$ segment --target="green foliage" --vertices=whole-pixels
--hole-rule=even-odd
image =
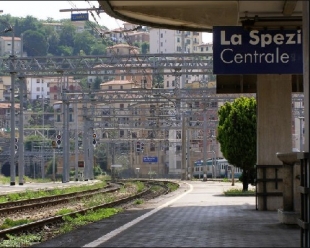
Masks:
[[[138,205],[143,204],[145,202],[141,199],[136,199],[134,203]]]
[[[143,182],[139,181],[138,181],[136,182],[135,183],[137,188],[137,192],[142,192],[144,190],[145,186]]]
[[[116,214],[122,211],[122,209],[110,208],[103,208],[105,209],[92,210],[86,211],[88,212],[84,215],[77,214],[75,217],[68,216],[64,216],[63,218],[66,223],[61,227],[60,232],[61,233],[65,233],[70,231],[80,226],[85,225],[85,224],[94,222],[107,218]]]
[[[255,190],[252,190],[244,191],[240,189],[230,189],[226,191],[224,191],[224,195],[227,196],[254,196],[255,194]]]
[[[23,42],[24,46],[24,50],[26,50],[28,56],[46,56],[47,52],[47,42],[45,36],[40,32],[31,30],[27,30],[29,31],[24,32],[23,37],[24,35]]]
[[[167,188],[168,187],[170,191],[174,191],[178,189],[179,188],[179,184],[175,183],[168,182],[170,183],[167,184]]]
[[[41,146],[41,142],[43,141],[43,137],[38,135],[30,135],[26,137],[24,141],[25,150],[28,151],[32,151],[32,148],[35,146]],[[46,143],[51,144],[51,140],[45,140]]]
[[[49,190],[27,190],[23,192],[12,193],[8,194],[7,195],[2,197],[0,201],[5,202],[16,201],[25,199],[29,199],[42,197],[46,196],[59,195],[70,193],[79,192],[86,191],[84,190],[98,189],[102,188],[106,186],[106,183],[107,182],[104,181],[90,185],[86,185],[64,188],[57,188]],[[37,179],[36,182],[38,181]]]
[[[59,215],[63,215],[71,213],[73,210],[65,208],[63,209],[62,209],[56,212],[55,214],[56,216]]]
[[[7,235],[8,239],[5,239],[0,242],[0,247],[27,247],[31,246],[34,242],[40,242],[42,238],[40,234],[31,234],[19,236],[9,235],[9,234]]]
[[[254,98],[242,97],[234,100],[232,103],[228,102],[223,105],[218,111],[219,121],[217,133],[217,140],[219,141],[223,155],[228,161],[231,164],[242,169],[242,170],[246,172],[254,167],[257,158],[256,151],[257,130],[256,125],[256,101]],[[244,187],[247,188],[248,180],[244,180]]]
[[[50,160],[47,164],[46,175],[52,175],[53,171],[53,160]],[[55,174],[57,174],[57,163],[55,160]]]
[[[97,165],[95,166],[94,167],[93,172],[94,170],[94,175],[95,177],[102,174],[103,172],[101,168],[99,168],[101,167]]]
[[[6,229],[21,225],[30,223],[33,220],[25,219],[13,220],[9,218],[6,218],[0,227],[0,229]]]

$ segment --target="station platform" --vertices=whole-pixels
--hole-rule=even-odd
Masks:
[[[2,195],[10,193],[22,192],[28,190],[40,190],[45,189],[62,188],[76,186],[93,184],[94,183],[99,182],[99,180],[90,180],[86,181],[70,181],[65,183],[59,182],[61,181],[53,182],[40,183],[34,182],[27,182],[22,185],[17,184],[12,186],[9,183],[7,184],[0,183],[0,195]]]
[[[227,182],[205,181],[178,181],[180,185],[179,189],[166,195],[148,201],[140,205],[136,205],[119,214],[95,223],[84,226],[70,232],[33,246],[34,247],[300,247],[300,228],[296,225],[286,225],[279,222],[277,211],[257,211],[255,204],[255,196],[235,197],[227,197],[223,195],[224,190],[243,186],[237,183],[233,186]]]

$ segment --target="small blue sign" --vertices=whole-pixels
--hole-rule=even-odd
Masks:
[[[71,14],[71,21],[88,21],[89,19],[89,17],[88,13],[79,13],[77,14]]]
[[[157,163],[158,162],[158,158],[156,157],[143,157],[143,162],[148,163],[153,163],[151,162]]]
[[[217,26],[213,28],[213,73],[216,74],[303,74],[302,33],[300,29],[292,30],[247,30],[240,26]]]

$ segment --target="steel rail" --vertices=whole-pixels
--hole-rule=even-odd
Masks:
[[[33,231],[38,232],[35,230],[41,230],[45,226],[51,225],[55,223],[60,223],[64,222],[63,217],[67,216],[74,217],[78,215],[85,215],[88,211],[92,210],[92,211],[104,208],[110,208],[127,204],[138,198],[144,197],[151,193],[151,186],[155,184],[161,186],[165,188],[165,191],[161,194],[167,194],[169,190],[167,186],[163,186],[159,181],[151,181],[147,182],[148,186],[145,190],[131,196],[122,198],[118,200],[108,203],[101,204],[97,206],[92,207],[77,211],[67,214],[51,217],[40,220],[14,227],[2,230],[0,230],[0,238],[7,239],[8,234],[13,235],[11,234],[19,235],[23,233],[29,233]]]

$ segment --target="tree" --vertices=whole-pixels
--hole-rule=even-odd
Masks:
[[[221,146],[221,152],[231,165],[241,168],[243,172],[242,176],[243,180],[243,191],[248,191],[248,176],[253,169],[256,162],[256,139],[256,100],[252,97],[250,98],[246,97],[242,97],[234,100],[232,103],[228,102],[221,107],[218,112],[219,120],[217,138]]]
[[[101,43],[98,43],[92,46],[91,56],[92,55],[102,55],[106,54],[106,48],[107,46]]]
[[[60,46],[71,47],[73,50],[74,44],[74,40],[76,32],[76,29],[71,22],[67,21],[68,22],[63,23],[63,26],[60,32],[60,37],[59,44]]]
[[[82,33],[77,33],[74,38],[74,47],[73,54],[75,55],[79,55],[80,50],[83,50],[88,56],[91,52],[91,48],[96,42],[95,38],[87,31],[83,31]]]
[[[45,56],[47,53],[47,42],[45,37],[41,32],[30,30],[24,32],[24,50],[27,52],[28,56]]]
[[[141,53],[143,54],[145,54],[149,53],[150,46],[149,43],[145,42],[144,41],[141,45]]]

